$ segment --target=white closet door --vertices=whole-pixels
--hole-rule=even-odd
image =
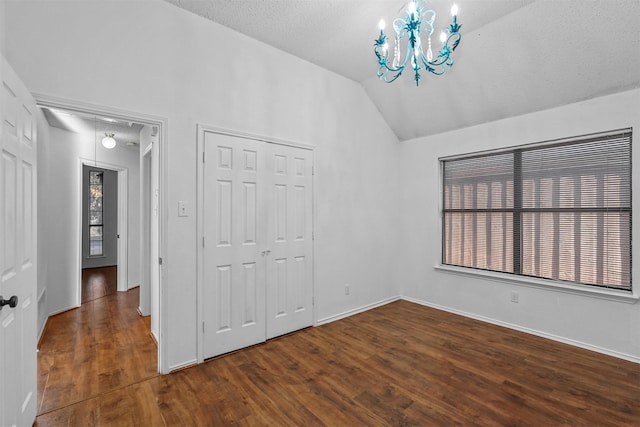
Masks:
[[[267,223],[265,215],[259,214],[265,210],[267,193],[262,190],[261,176],[266,163],[265,144],[245,139],[212,133],[206,133],[204,147],[206,159],[204,169],[204,286],[203,290],[204,304],[204,358],[211,357],[265,341],[265,264],[263,254]]]
[[[267,339],[309,326],[313,324],[312,225],[312,151],[210,132],[204,132],[203,210],[203,267],[202,300],[203,314],[203,357],[208,358],[262,342]]]
[[[5,301],[15,296],[14,303],[4,305],[0,311],[0,426],[20,425],[33,425],[36,413],[36,360],[37,286],[36,207],[37,171],[35,101],[6,61],[0,55],[0,294]]]
[[[312,151],[304,149],[273,144],[269,157],[270,166],[267,170],[270,174],[267,180],[270,187],[268,242],[270,253],[267,259],[267,339],[307,327],[313,325],[313,300],[312,227],[313,221],[312,210]]]

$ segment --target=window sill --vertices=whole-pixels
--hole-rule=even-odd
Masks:
[[[541,279],[515,275],[447,265],[438,264],[434,268],[441,271],[501,282],[566,293],[630,304],[636,304],[640,299],[640,295],[631,292],[609,289],[592,287],[585,285],[573,285],[557,281],[546,279]]]

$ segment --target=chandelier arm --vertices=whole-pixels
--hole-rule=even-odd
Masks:
[[[461,40],[461,36],[460,33],[456,32],[451,34],[450,34],[448,38],[447,39],[447,45],[449,44],[449,40],[453,39],[453,41],[451,49],[452,52],[455,51]]]
[[[444,70],[441,72],[437,72],[437,70],[433,68],[434,64],[428,60],[425,56],[423,52],[420,52],[420,59],[424,66],[426,70],[427,71],[433,74],[437,74],[438,75],[443,74]]]
[[[379,65],[377,74],[378,78],[386,82],[386,83],[390,83],[397,79],[402,73],[405,67],[395,68],[389,67],[385,60]],[[388,76],[390,70],[392,72],[398,72],[390,80]]]
[[[428,63],[432,66],[437,66],[448,65],[450,68],[453,64],[453,59],[451,56],[451,54],[458,45],[460,41],[461,37],[459,33],[455,33],[449,35],[445,43],[439,53],[436,59]],[[453,43],[451,47],[449,47],[451,39]]]
[[[406,64],[409,57],[409,51],[408,44],[405,53],[405,57],[403,61],[402,58],[401,41],[408,35],[406,30],[407,26],[407,21],[402,18],[396,18],[393,22],[394,31],[396,35],[395,40],[397,44],[396,49],[397,47],[398,59],[398,64],[400,64],[397,68],[404,68]]]
[[[382,80],[386,83],[390,83],[394,81],[402,74],[402,70],[401,70],[392,77],[394,78],[389,79],[388,76],[388,71],[386,68],[382,74],[379,71],[378,78]]]
[[[380,47],[377,42],[374,49],[375,53],[378,58],[379,65],[377,74],[378,78],[388,83],[395,81],[402,73],[406,65],[403,64],[396,68],[388,65],[387,57],[379,52],[378,49]],[[394,72],[398,73],[392,77],[394,78],[389,79],[388,76],[389,71]]]
[[[399,17],[393,20],[393,26],[395,33],[399,36],[397,37],[402,38],[405,36],[407,24],[407,20]]]
[[[388,52],[384,53],[380,53],[379,49],[384,49],[383,47],[386,42],[386,36],[381,34],[380,38],[375,41],[374,48],[374,52],[378,60],[379,66],[378,75],[380,78],[380,72],[383,68],[389,71],[394,72],[401,72],[393,78],[390,82],[396,79],[404,70],[409,59],[413,54],[410,54],[410,50],[408,47],[404,60],[401,64],[397,67],[390,66],[388,60]],[[402,39],[404,31],[398,36]]]
[[[448,60],[451,60],[451,65],[447,62],[443,61],[441,61],[437,63],[429,63],[428,66],[425,64],[427,71],[435,75],[443,75],[447,69],[451,68],[451,67],[453,61],[450,57]]]
[[[378,75],[380,75],[380,70],[384,69],[392,72],[403,71],[405,67],[408,57],[404,59],[406,60],[402,64],[397,67],[390,66],[386,56],[378,51],[378,45],[374,49],[375,54],[378,58],[379,68]]]
[[[440,67],[446,65],[448,60],[451,59],[450,56],[441,56],[439,55],[436,59],[432,61],[427,63],[429,66],[434,67]]]
[[[436,75],[443,75],[446,70],[443,65],[439,65],[441,66],[434,67],[430,66],[426,68],[429,73]]]
[[[433,34],[434,30],[433,24],[434,24],[436,17],[436,12],[433,10],[426,10],[422,12],[421,12],[423,17],[422,21],[423,25],[423,29],[427,31],[429,37]]]

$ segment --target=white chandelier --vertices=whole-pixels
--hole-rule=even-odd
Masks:
[[[426,71],[439,76],[454,64],[451,54],[457,47],[461,39],[459,32],[461,26],[457,22],[458,7],[454,4],[451,9],[452,22],[447,29],[442,31],[440,38],[442,45],[435,58],[432,48],[431,37],[434,31],[434,23],[437,15],[434,10],[426,9],[426,2],[422,0],[411,0],[408,4],[405,18],[396,18],[393,22],[393,27],[395,32],[393,57],[391,63],[388,62],[389,46],[384,32],[385,24],[383,19],[380,20],[380,34],[374,45],[374,49],[379,65],[377,74],[379,79],[387,83],[395,81],[403,72],[408,64],[414,72],[414,79],[418,86],[420,79],[420,71],[423,67]],[[422,29],[427,36],[427,49],[423,49],[421,34]],[[405,37],[407,39],[406,47],[403,53],[401,43]]]

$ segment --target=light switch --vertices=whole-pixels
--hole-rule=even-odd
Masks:
[[[189,203],[186,201],[179,201],[178,212],[178,216],[181,217],[188,217],[189,215]]]

